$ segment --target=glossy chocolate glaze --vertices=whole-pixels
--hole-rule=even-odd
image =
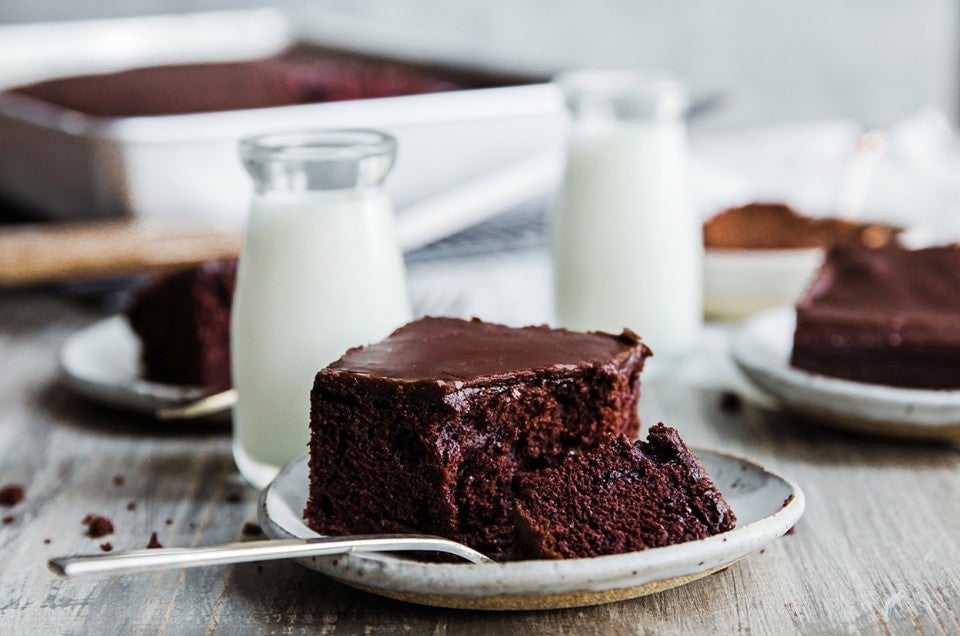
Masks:
[[[903,337],[921,337],[932,334],[960,343],[960,246],[936,247],[913,251],[893,246],[875,249],[849,245],[832,248],[808,290],[798,303],[798,313],[813,315],[825,321],[858,325],[862,328],[880,328]]]
[[[433,380],[443,382],[466,382],[501,378],[518,372],[589,365],[623,367],[638,355],[649,356],[650,351],[635,333],[627,329],[617,336],[600,332],[581,333],[535,325],[518,329],[474,319],[470,321],[453,318],[425,317],[401,327],[385,340],[372,345],[351,349],[341,358],[329,366],[329,370],[342,370],[404,381]]]

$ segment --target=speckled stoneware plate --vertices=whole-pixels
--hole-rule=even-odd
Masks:
[[[763,312],[745,322],[734,336],[732,348],[733,357],[740,369],[759,387],[775,398],[786,408],[828,425],[858,432],[915,439],[960,439],[960,390],[934,390],[910,389],[849,381],[811,373],[794,368],[789,364],[795,325],[795,311],[791,306]]]
[[[68,337],[60,348],[59,359],[61,375],[66,386],[78,394],[95,401],[108,405],[139,412],[153,413],[162,408],[180,406],[191,403],[210,394],[209,390],[200,387],[163,384],[143,379],[140,361],[140,344],[124,317],[119,315],[104,319],[78,331]]]
[[[785,534],[801,517],[805,504],[802,491],[793,483],[748,460],[716,452],[693,449],[739,518],[735,530],[702,540],[638,552],[585,559],[523,561],[490,565],[428,563],[388,554],[359,553],[299,560],[302,564],[350,586],[387,597],[426,605],[472,609],[501,610],[551,609],[599,604],[646,595],[692,582],[725,567]],[[301,519],[308,492],[307,455],[303,455],[289,463],[260,495],[259,518],[266,534],[272,538],[319,537]]]

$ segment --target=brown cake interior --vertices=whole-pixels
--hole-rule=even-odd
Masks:
[[[160,277],[139,292],[127,313],[128,321],[141,343],[143,363],[148,379],[171,384],[201,386],[216,390],[231,388],[229,333],[232,299],[236,284],[236,260],[210,262]]]
[[[600,556],[640,550],[700,539],[732,529],[737,519],[721,495],[716,489],[697,458],[687,449],[675,429],[658,424],[650,429],[647,441],[633,442],[620,435],[609,443],[567,458],[559,466],[523,475],[516,500],[520,551],[534,558],[567,558]]]
[[[558,464],[566,455],[603,444],[620,434],[635,435],[640,425],[636,412],[640,371],[649,351],[634,334],[581,334],[542,327],[515,329],[476,321],[430,318],[410,323],[379,344],[352,351],[317,375],[312,397],[310,457],[311,490],[305,517],[310,526],[326,535],[371,532],[422,532],[451,537],[497,558],[515,558],[514,484],[518,475]]]

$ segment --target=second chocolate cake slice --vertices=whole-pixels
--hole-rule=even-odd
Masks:
[[[797,318],[791,364],[806,371],[862,382],[923,389],[960,389],[960,247],[955,245],[909,250],[893,246],[876,249],[849,245],[833,247],[806,293],[797,304]]]
[[[231,388],[230,350],[229,341],[232,300],[236,284],[237,264],[235,260],[209,262],[160,277],[139,292],[127,313],[129,324],[140,341],[146,376],[151,380],[164,383],[202,386],[219,391]]]
[[[639,374],[650,351],[633,332],[584,334],[544,327],[511,328],[482,322],[443,318],[424,318],[402,327],[381,343],[348,351],[342,358],[317,374],[311,398],[310,491],[305,516],[309,525],[323,534],[410,532],[437,534],[457,540],[497,558],[515,558],[514,480],[526,473],[559,464],[566,456],[607,443],[622,433],[634,438],[638,431]]]

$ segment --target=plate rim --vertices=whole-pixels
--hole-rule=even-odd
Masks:
[[[60,379],[66,386],[79,395],[99,403],[140,412],[152,413],[158,408],[166,406],[178,406],[198,400],[211,394],[210,390],[200,386],[165,384],[148,380],[139,375],[125,383],[108,383],[77,371],[72,361],[78,349],[87,345],[93,334],[103,331],[127,331],[135,338],[124,314],[118,313],[94,321],[68,335],[59,346],[57,352],[57,363]]]
[[[712,454],[747,465],[785,485],[789,493],[782,508],[763,518],[741,527],[703,539],[647,550],[588,558],[557,560],[528,560],[485,565],[413,562],[387,554],[357,553],[300,560],[301,564],[348,585],[360,585],[369,591],[405,592],[426,598],[439,596],[460,601],[497,596],[501,598],[540,597],[561,594],[593,594],[669,580],[707,573],[729,565],[784,535],[804,514],[806,503],[804,492],[795,482],[747,457],[727,451],[690,447],[696,455]],[[258,517],[266,535],[272,538],[298,537],[278,523],[269,513],[269,503],[276,484],[309,458],[304,452],[284,466],[273,481],[262,491],[258,503]],[[451,583],[470,572],[476,580],[467,585],[443,587],[442,583]],[[598,566],[603,570],[600,574],[577,572],[587,568],[587,564]],[[405,576],[388,571],[401,563],[408,572]],[[553,577],[552,585],[544,589],[539,588],[547,577]],[[496,588],[496,592],[483,592],[483,586]],[[397,580],[413,585],[397,587]]]
[[[786,346],[788,339],[792,343],[792,329],[780,329],[795,322],[795,309],[790,306],[782,306],[756,313],[738,327],[731,341],[730,351],[735,364],[754,384],[789,409],[847,430],[921,439],[944,438],[952,439],[960,435],[960,389],[918,389],[860,382],[812,373],[790,366],[788,357],[793,344]],[[773,331],[782,331],[780,346],[760,344],[765,340],[757,337],[760,330],[778,327]],[[889,416],[879,419],[866,412],[867,408],[875,410],[890,409]]]

